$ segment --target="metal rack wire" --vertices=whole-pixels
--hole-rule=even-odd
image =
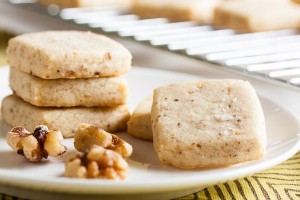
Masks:
[[[73,8],[60,10],[54,5],[48,7],[42,6],[29,0],[11,0],[8,2],[20,7],[51,16],[70,23],[88,27],[92,30],[96,30],[109,34],[116,34],[121,37],[131,38],[137,42],[141,42],[158,48],[162,48],[174,53],[179,53],[192,58],[215,64],[231,71],[257,78],[270,82],[276,83],[296,89],[300,91],[300,34],[295,30],[284,30],[265,32],[240,34],[230,29],[218,29],[209,25],[199,25],[193,22],[180,22],[172,23],[163,18],[149,19],[142,19],[124,10],[114,10],[95,8]]]

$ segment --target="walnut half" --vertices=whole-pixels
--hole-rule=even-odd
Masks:
[[[112,150],[118,153],[124,157],[129,157],[132,153],[132,146],[117,136],[113,134],[111,134],[100,128],[99,127],[87,124],[81,124],[75,133],[74,140],[74,145],[77,150],[81,152],[84,152],[91,148],[94,145],[96,145],[104,147],[104,148]]]
[[[49,131],[48,127],[43,125],[38,125],[32,134],[23,127],[14,127],[11,131],[7,133],[7,137],[6,137],[8,145],[13,149],[17,151],[17,153],[24,156],[28,160],[32,162],[40,162],[43,158],[47,159],[49,155],[55,157],[60,155],[66,152],[67,148],[60,143],[63,137],[60,131]]]
[[[93,178],[114,179],[125,179],[127,175],[128,169],[128,164],[121,155],[116,152],[104,148],[100,146],[92,146],[87,152],[79,154],[74,158],[72,158],[66,162],[65,169],[65,176],[73,178]]]

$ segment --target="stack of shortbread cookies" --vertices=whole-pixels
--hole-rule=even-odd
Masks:
[[[51,129],[61,130],[65,137],[72,137],[78,124],[87,123],[98,126],[109,132],[113,132],[126,130],[126,124],[130,115],[126,104],[128,95],[127,82],[121,75],[125,73],[130,69],[132,56],[128,50],[120,44],[104,36],[89,32],[69,31],[50,31],[46,32],[33,33],[18,36],[10,40],[7,51],[8,61],[10,65],[10,86],[14,94],[5,98],[2,103],[2,117],[9,124],[13,126],[23,126],[31,132],[39,124],[47,125]]]

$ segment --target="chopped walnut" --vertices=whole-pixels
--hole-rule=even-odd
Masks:
[[[7,133],[7,143],[12,149],[16,150],[18,154],[25,156],[26,159],[32,162],[40,162],[43,158],[47,159],[49,155],[55,157],[65,153],[67,148],[60,143],[63,137],[60,131],[49,131],[47,126],[41,125],[36,127],[32,134],[23,127],[14,127],[11,131]]]
[[[100,128],[96,126],[94,126],[87,124],[81,124],[75,133],[74,140],[74,144],[75,148],[79,151],[84,152],[91,148],[94,145],[101,146],[107,149],[109,149],[115,151],[124,157],[129,157],[132,153],[132,146],[117,136],[113,134],[111,134]]]
[[[90,178],[117,179],[125,179],[127,175],[128,169],[128,164],[121,155],[114,151],[104,148],[100,146],[92,146],[89,150],[84,153],[78,154],[77,157],[71,159],[66,162],[65,169],[65,176],[73,178]]]

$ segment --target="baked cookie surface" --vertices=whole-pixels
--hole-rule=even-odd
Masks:
[[[264,0],[264,1],[233,0],[229,1],[224,1],[215,8],[214,18],[213,23],[216,26],[223,28],[231,28],[237,30],[241,32],[251,32],[270,31],[282,29],[286,29],[299,28],[300,24],[300,6],[290,1],[281,0],[273,1]]]
[[[184,1],[180,0],[135,0],[132,4],[132,12],[138,15],[143,18],[159,18],[161,17],[169,19],[171,21],[189,21],[193,20],[202,23],[208,23],[212,21],[213,12],[215,7],[222,0],[188,0]]]
[[[47,126],[53,130],[60,130],[64,137],[73,137],[75,132],[75,128],[80,124],[84,122],[98,126],[105,130],[110,132],[114,132],[126,130],[127,122],[130,116],[127,105],[120,106],[114,107],[93,107],[89,108],[83,107],[61,108],[49,108],[37,107],[27,103],[15,95],[11,95],[3,99],[1,109],[1,114],[5,122],[13,126],[18,126],[22,125],[28,130],[32,132],[36,126],[42,124]]]
[[[140,103],[135,109],[132,114],[127,124],[127,130],[128,134],[133,136],[139,138],[151,141],[153,140],[153,137],[151,123],[151,109],[153,100],[153,96],[152,95],[140,102]]]
[[[153,104],[151,116],[154,147],[161,162],[180,168],[190,169],[194,168],[226,166],[247,161],[261,159],[265,153],[266,143],[266,134],[264,117],[260,102],[253,88],[248,82],[237,80],[204,80],[197,82],[190,82],[173,84],[161,87],[154,90]]]
[[[132,56],[126,48],[117,42],[105,36],[89,32],[71,31],[46,31],[44,32],[32,33],[21,35],[11,39],[8,44],[7,53],[8,63],[12,66],[22,71],[36,76],[45,79],[72,78],[83,78],[100,77],[115,76],[126,73],[130,69]]]
[[[98,106],[109,106],[111,107],[125,104],[127,99],[128,94],[127,83],[126,79],[121,76],[97,78],[81,79],[42,79],[23,72],[11,66],[10,71],[10,86],[13,91],[16,94],[24,100],[36,106],[53,107],[62,107],[83,106],[87,107]]]

